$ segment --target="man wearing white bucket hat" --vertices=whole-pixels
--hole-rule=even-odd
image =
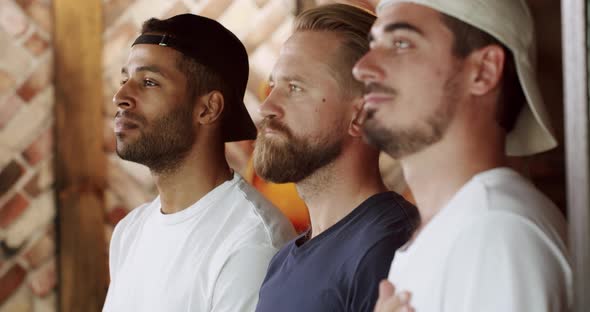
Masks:
[[[535,39],[531,15],[524,0],[382,0],[377,9],[378,17],[371,31],[371,49],[354,67],[354,76],[366,85],[363,124],[366,138],[400,161],[407,181],[415,196],[421,216],[421,226],[411,241],[396,252],[389,275],[389,282],[382,282],[376,311],[564,311],[572,307],[572,273],[565,245],[566,224],[558,209],[528,181],[506,166],[506,155],[528,155],[548,150],[556,146],[536,80]]]

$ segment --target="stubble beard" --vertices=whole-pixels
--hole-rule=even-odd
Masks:
[[[193,108],[188,103],[149,123],[142,124],[144,130],[133,142],[124,143],[124,134],[117,136],[116,152],[122,159],[145,165],[153,172],[158,174],[162,174],[174,172],[181,164],[195,143],[195,135],[194,128],[192,124],[192,114]],[[141,117],[137,117],[133,119],[141,119]]]
[[[379,124],[372,118],[373,112],[368,112],[367,118],[364,124],[364,128],[365,140],[370,144],[375,146],[392,157],[398,159],[417,153],[441,140],[446,132],[454,115],[458,91],[457,72],[448,78],[443,87],[445,92],[440,104],[432,114],[427,117],[424,121],[406,128],[395,127],[397,125],[387,125]]]

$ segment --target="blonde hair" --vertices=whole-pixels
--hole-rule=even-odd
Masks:
[[[340,74],[337,78],[342,84],[343,90],[350,90],[356,93],[362,92],[363,88],[362,83],[355,80],[352,74],[352,69],[354,65],[363,55],[369,51],[369,42],[368,37],[372,26],[376,18],[371,12],[354,6],[342,4],[329,4],[306,10],[296,17],[294,26],[295,32],[311,31],[337,33],[341,38],[341,49],[338,49],[338,58],[333,64],[334,70]]]

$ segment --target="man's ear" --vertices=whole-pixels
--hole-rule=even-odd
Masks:
[[[469,82],[471,94],[480,96],[488,93],[497,87],[502,77],[506,55],[502,47],[494,44],[486,46],[471,53],[468,57],[472,69]]]
[[[217,121],[220,117],[224,109],[224,98],[222,93],[216,90],[214,90],[200,97],[198,105],[197,116],[198,122],[204,125],[211,124]]]
[[[362,137],[362,122],[361,118],[363,118],[363,113],[362,108],[363,110],[364,99],[361,97],[356,97],[354,100],[352,110],[352,117],[348,129],[348,134],[354,137]]]

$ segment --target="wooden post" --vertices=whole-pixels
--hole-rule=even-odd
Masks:
[[[60,311],[66,312],[83,311],[88,312],[101,311],[108,285],[107,257],[104,230],[104,189],[106,177],[106,157],[102,147],[103,142],[102,99],[102,70],[101,66],[102,44],[102,0],[53,0],[54,22],[55,95],[56,99],[55,113],[56,141],[56,186],[58,207],[59,259],[59,297]]]
[[[565,142],[567,181],[567,194],[570,238],[569,245],[572,255],[575,284],[575,311],[586,311],[590,305],[590,249],[589,245],[590,233],[590,203],[589,132],[589,107],[588,96],[590,92],[588,82],[588,65],[587,61],[588,53],[586,32],[587,28],[586,4],[587,0],[562,0],[562,22],[564,79],[565,115]]]

